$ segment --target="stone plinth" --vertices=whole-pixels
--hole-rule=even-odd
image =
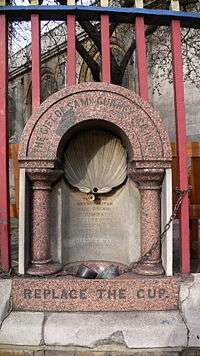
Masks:
[[[172,277],[164,278],[156,278],[144,277],[138,278],[131,274],[126,275],[110,280],[83,280],[73,277],[61,277],[44,279],[32,278],[15,278],[12,283],[12,292],[13,308],[17,310],[42,311],[130,311],[139,310],[173,310],[178,309],[179,285],[178,280]]]

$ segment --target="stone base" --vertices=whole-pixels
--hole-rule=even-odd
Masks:
[[[96,356],[96,351],[98,356],[105,356],[112,355],[117,356],[134,354],[139,355],[152,356],[163,355],[162,350],[165,356],[169,355],[178,356],[189,355],[194,356],[199,355],[200,345],[199,331],[200,309],[199,305],[200,297],[200,274],[195,274],[180,281],[179,310],[162,311],[107,312],[63,312],[55,313],[15,311],[12,310],[11,295],[11,287],[12,279],[4,279],[0,278],[0,350],[6,355],[5,350],[9,349],[9,356],[14,355],[14,350],[18,350],[17,356],[21,355],[19,350],[23,350],[23,356],[28,355],[36,356],[43,355],[42,350],[45,350],[45,356],[50,355],[48,351],[52,350],[53,355],[64,355],[64,350],[68,351],[70,356],[77,356],[76,351],[85,356]],[[41,283],[46,280],[49,281],[51,277],[39,279]],[[172,282],[172,278],[166,278],[169,284]],[[29,278],[29,280],[35,281],[39,278]],[[23,280],[18,277],[18,281]]]
[[[85,280],[68,276],[64,277],[34,278],[14,278],[12,282],[12,292],[13,308],[16,310],[42,311],[124,311],[173,310],[178,309],[179,285],[179,280],[173,277],[138,277],[131,273],[128,273],[117,278],[108,280]]]
[[[133,268],[133,272],[140,275],[147,276],[160,276],[164,275],[164,269],[163,269],[161,261],[159,262],[150,262],[146,261],[142,263],[137,265],[136,268]]]
[[[26,273],[30,275],[37,276],[41,276],[50,275],[54,274],[58,272],[62,269],[62,265],[58,263],[49,262],[51,263],[41,264],[32,264],[28,269]]]

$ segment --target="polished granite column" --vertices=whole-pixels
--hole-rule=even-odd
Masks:
[[[133,170],[130,176],[137,184],[140,191],[141,205],[140,217],[141,239],[141,259],[135,267],[133,271],[136,273],[143,275],[162,275],[164,272],[161,261],[161,243],[160,239],[161,229],[161,187],[164,175],[164,169],[151,169],[147,168],[145,169],[137,169]]]
[[[55,273],[59,271],[63,267],[58,263],[52,261],[50,250],[50,195],[52,187],[52,183],[56,182],[60,178],[62,174],[62,170],[38,169],[28,170],[28,175],[32,183],[32,221],[31,238],[31,264],[28,269],[26,273],[33,275],[47,275]]]

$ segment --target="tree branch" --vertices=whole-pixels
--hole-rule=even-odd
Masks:
[[[86,32],[90,39],[92,39],[92,40],[99,51],[100,53],[101,49],[101,44],[100,35],[98,30],[96,26],[93,26],[91,22],[89,21],[83,21],[79,20],[79,23],[85,32]]]
[[[125,54],[120,64],[120,69],[122,73],[123,76],[124,74],[124,73],[132,55],[133,55],[133,53],[136,48],[136,43],[135,39],[134,39],[131,44],[129,48]],[[158,26],[156,25],[150,25],[152,26],[148,26],[145,31],[145,38],[153,34],[156,30]]]
[[[100,67],[98,64],[92,57],[80,42],[76,37],[76,48],[78,52],[87,65],[90,69],[91,70],[94,81],[100,81]]]
[[[88,35],[91,40],[92,38],[92,40],[99,51],[101,54],[101,44],[100,33],[98,30],[98,28],[92,25],[91,22],[87,21],[88,22],[79,20],[79,23],[83,29]],[[111,60],[111,64],[112,72],[114,72],[116,73],[115,77],[117,78],[117,76],[121,73],[120,68],[113,54],[112,55],[112,51],[110,51]],[[115,32],[114,31],[117,25],[112,24],[111,31]]]

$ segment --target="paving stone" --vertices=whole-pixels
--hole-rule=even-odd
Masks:
[[[123,313],[119,312],[111,313],[55,313],[48,315],[44,328],[44,340],[46,345],[68,345],[88,347],[95,347],[107,344],[116,344],[123,345],[128,348],[154,348],[186,346],[187,340],[187,330],[183,321],[179,313],[175,311],[171,312],[135,312]]]
[[[0,333],[0,344],[17,345],[39,345],[41,341],[42,335],[42,327],[43,323],[44,315],[43,313],[34,312],[12,312],[4,321],[1,328]]]
[[[45,352],[45,356],[179,356],[179,352],[165,351],[137,351],[130,351],[126,350],[128,351],[118,351],[120,352],[112,351],[47,351]]]
[[[199,356],[200,354],[200,350],[199,349],[197,350],[186,349],[188,350],[184,350],[184,351],[180,353],[180,356]]]
[[[4,319],[7,315],[9,312],[10,307],[9,302],[11,291],[11,279],[0,279],[0,328]]]
[[[189,347],[200,347],[200,274],[193,274],[194,279],[195,280],[190,282],[182,284],[180,292],[180,295],[181,307],[188,330],[189,341],[188,344]],[[200,356],[200,349],[199,351],[198,350]]]

